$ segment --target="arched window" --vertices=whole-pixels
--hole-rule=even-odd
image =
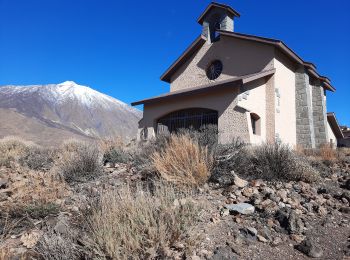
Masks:
[[[252,131],[254,135],[261,135],[261,122],[260,118],[257,114],[253,113],[250,113],[251,123],[252,127]]]
[[[189,128],[196,130],[200,129],[202,126],[209,125],[216,125],[217,127],[218,121],[218,112],[214,110],[202,108],[188,108],[190,109],[185,109],[172,112],[162,117],[157,120],[157,134],[165,134],[175,132],[180,129]]]

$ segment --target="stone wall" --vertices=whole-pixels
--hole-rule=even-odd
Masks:
[[[326,107],[324,95],[324,90],[321,85],[319,81],[317,81],[312,84],[312,104],[313,116],[313,120],[315,139],[315,143],[316,147],[319,147],[324,144],[327,143],[328,139],[327,134],[327,126]]]
[[[235,31],[234,30],[234,22],[233,17],[230,17],[226,15],[222,21],[221,24],[221,28],[219,29],[231,32]]]
[[[312,90],[309,84],[309,77],[304,68],[300,68],[295,72],[296,82],[296,100],[295,98],[296,106],[296,129],[297,145],[300,145],[306,148],[315,148],[315,136],[313,124],[312,98]]]
[[[275,88],[274,81],[275,83],[274,75],[268,79],[265,90],[266,94],[265,93],[266,100],[266,140],[269,144],[275,142]]]

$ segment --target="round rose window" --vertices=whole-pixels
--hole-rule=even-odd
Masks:
[[[207,77],[211,80],[215,80],[216,79],[221,75],[223,67],[222,62],[218,60],[216,60],[211,63],[207,69],[206,72]]]

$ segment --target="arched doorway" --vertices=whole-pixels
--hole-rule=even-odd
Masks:
[[[202,108],[188,108],[190,109],[185,109],[172,112],[162,117],[157,120],[157,134],[163,134],[172,133],[184,128],[190,128],[196,130],[200,129],[202,126],[209,125],[218,125],[218,112],[214,110]]]

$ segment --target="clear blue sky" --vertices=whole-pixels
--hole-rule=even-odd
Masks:
[[[210,1],[204,0],[142,1],[92,0],[0,0],[0,85],[13,84],[37,84],[58,83],[69,80],[91,87],[128,103],[133,101],[167,92],[169,88],[168,84],[160,81],[159,77],[167,68],[200,33],[201,29],[196,20]],[[315,63],[320,73],[329,77],[337,89],[336,93],[328,93],[328,111],[335,111],[340,123],[350,125],[350,8],[350,0],[335,0],[331,1],[321,0],[226,0],[225,2],[241,13],[241,18],[237,20],[235,27],[237,32],[281,39],[304,59]]]

